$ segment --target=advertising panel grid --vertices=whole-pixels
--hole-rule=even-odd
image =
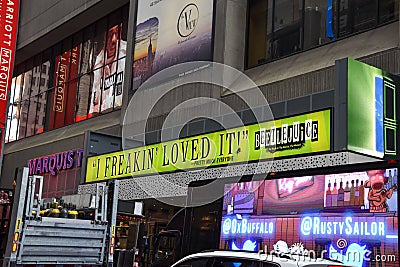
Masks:
[[[109,14],[97,22],[90,25],[84,29],[48,48],[44,51],[17,65],[11,89],[17,91],[10,93],[10,108],[6,123],[10,126],[7,131],[6,142],[10,142],[75,123],[105,113],[111,112],[121,107],[122,101],[123,70],[125,65],[127,32],[128,10],[125,6]]]
[[[230,184],[225,184],[222,214],[220,248],[235,250],[245,250],[271,252],[298,255],[311,255],[317,258],[325,257],[341,261],[352,266],[397,266],[398,262],[398,168],[389,168],[356,172],[283,178],[278,179]],[[374,261],[383,256],[391,256],[391,261],[378,263]],[[236,197],[250,194],[255,198],[248,198]],[[362,258],[352,258],[352,253],[358,254]],[[246,206],[246,212],[236,208]]]

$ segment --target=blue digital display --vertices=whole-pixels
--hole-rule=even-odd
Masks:
[[[382,153],[384,153],[384,107],[383,84],[383,78],[378,76],[375,76],[375,111],[376,115],[375,120],[376,142],[376,151]]]
[[[328,3],[326,15],[326,37],[331,38],[329,39],[334,40],[336,39],[334,35],[333,28],[333,7],[332,0],[328,0]]]

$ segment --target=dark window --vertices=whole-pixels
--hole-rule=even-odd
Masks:
[[[40,78],[40,86],[44,86],[45,84],[45,78]]]
[[[388,0],[384,1],[383,0],[379,1],[379,23],[384,23],[398,19],[399,15],[399,1],[397,0]]]
[[[354,23],[353,28],[353,32],[355,32],[375,27],[377,24],[377,11],[378,9],[376,0],[355,0],[353,1]]]
[[[42,66],[42,70],[41,73],[43,74],[47,74],[47,66],[43,64]]]
[[[32,76],[30,73],[26,79],[26,86],[30,89],[31,89],[32,81]],[[31,72],[30,70],[29,72]]]
[[[384,23],[397,20],[399,16],[399,0],[334,0],[330,1],[324,0],[249,0],[247,66],[251,67],[304,50],[312,48],[358,32],[364,31],[378,26]]]
[[[301,42],[300,38],[302,26],[302,1],[297,0],[283,0],[281,1],[275,1],[275,10],[274,15],[273,28],[272,49],[271,53],[273,58],[281,57],[286,55],[291,54],[301,49]]]
[[[271,52],[272,54],[272,12],[273,0],[260,1],[258,0],[250,0],[248,34],[248,66],[254,66],[272,59]]]

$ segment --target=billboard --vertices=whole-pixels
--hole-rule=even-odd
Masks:
[[[348,73],[347,74],[347,81],[348,134],[348,149],[357,152],[381,158],[385,156],[393,156],[397,155],[397,115],[397,104],[396,97],[398,84],[396,81],[396,77],[382,70],[357,61],[349,58],[347,62]]]
[[[19,0],[12,1],[2,0],[0,2],[0,75],[0,173],[1,169],[3,150],[3,146],[5,135],[5,127],[7,115],[7,107],[13,71],[16,42],[18,25],[19,11]]]
[[[224,193],[220,242],[220,248],[225,249],[237,250],[241,249],[297,255],[297,254],[313,256],[317,258],[325,257],[340,261],[351,266],[366,266],[374,260],[379,260],[378,256],[391,255],[390,261],[384,262],[385,266],[398,266],[398,259],[398,168],[393,168],[333,174],[282,178],[277,179],[230,184],[225,185]],[[237,197],[244,194],[250,194],[255,195],[253,205],[244,212],[234,206],[242,206]],[[353,257],[352,253],[361,253],[360,257]]]
[[[79,67],[80,46],[79,45],[71,49],[66,51],[56,57],[55,62],[54,90],[52,92],[52,101],[48,128],[49,130],[73,123],[74,122],[74,118],[76,103],[76,97],[78,86],[78,81],[77,79]]]
[[[330,136],[331,114],[329,109],[316,112],[235,128],[156,144],[98,156],[89,157],[87,163],[86,182],[93,182],[110,179],[130,177],[132,176],[199,168],[206,166],[219,166],[227,164],[270,159],[274,157],[281,157],[329,151],[331,140]]]
[[[88,116],[89,118],[102,112],[107,112],[113,109],[121,107],[122,103],[123,83],[127,42],[123,40],[122,27],[122,23],[112,26],[99,37],[102,39],[96,42],[96,51],[93,51],[95,61],[92,68],[93,72],[93,84],[91,89],[91,93]]]
[[[213,10],[213,0],[185,0],[181,1],[171,0],[156,1],[150,0],[138,0],[136,27],[133,72],[133,89],[136,89],[150,77],[154,74],[164,69],[180,63],[192,61],[212,61],[212,55]]]

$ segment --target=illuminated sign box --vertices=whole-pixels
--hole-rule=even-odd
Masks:
[[[282,157],[329,151],[331,140],[330,136],[331,114],[330,109],[321,111],[236,128],[156,144],[98,156],[89,157],[87,163],[86,182],[94,182],[109,179],[124,178],[132,176],[192,169],[208,166],[219,166],[227,164],[270,159],[274,157]]]
[[[326,257],[339,260],[350,266],[365,266],[369,259],[363,255],[370,251],[374,251],[375,255],[392,255],[395,260],[385,262],[385,266],[393,267],[398,266],[398,168],[392,168],[353,172],[273,179],[240,183],[225,184],[220,239],[220,248],[236,250],[241,249],[255,251],[261,248],[265,253],[273,252],[278,253],[314,255],[321,258],[324,251]],[[242,213],[234,207],[242,204],[236,201],[235,195],[252,194],[256,197],[251,213]],[[352,253],[360,253],[359,260],[347,257]]]
[[[398,136],[397,130],[398,126],[397,115],[397,88],[399,85],[399,78],[387,72],[361,62],[348,58],[343,61],[347,66],[347,77],[341,77],[340,79],[347,79],[347,119],[348,135],[347,148],[352,151],[381,158],[385,156],[393,156],[397,155]],[[340,63],[344,67],[343,63]]]
[[[15,92],[10,92],[13,70],[16,46],[20,1],[18,0],[11,1],[1,0],[0,5],[0,174],[1,172],[3,153],[3,143],[5,136],[5,125],[7,121],[7,111],[9,95]]]

